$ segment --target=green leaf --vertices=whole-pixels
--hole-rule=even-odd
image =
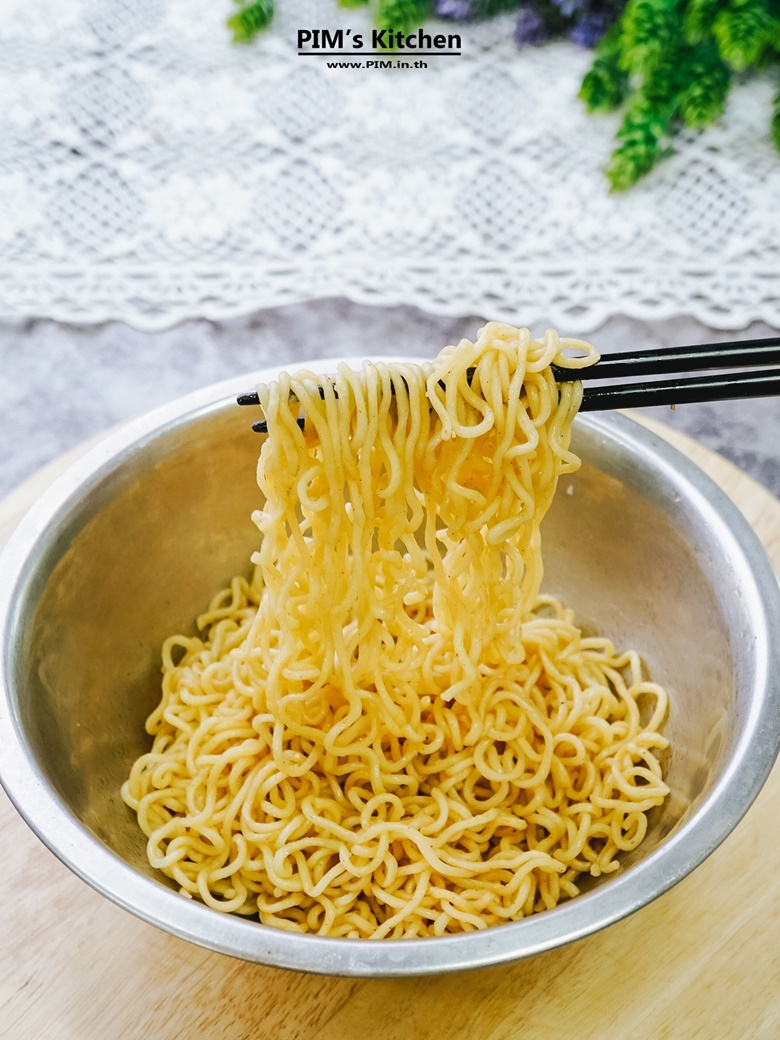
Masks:
[[[337,0],[339,6],[343,8],[350,9],[368,5],[369,0]]]
[[[711,37],[714,21],[726,0],[688,0],[684,10],[683,19],[685,37],[688,43],[697,43]]]
[[[377,0],[375,16],[375,23],[378,29],[388,29],[404,33],[408,33],[424,23],[431,12],[431,5],[430,0]]]
[[[677,106],[677,97],[684,82],[684,60],[689,51],[676,41],[670,44],[654,69],[645,77],[643,82],[636,92],[637,108],[651,114],[666,127]]]
[[[255,0],[227,19],[227,24],[233,33],[233,43],[245,43],[250,41],[271,24],[274,12],[274,0]]]
[[[621,63],[626,71],[642,76],[648,74],[662,62],[670,47],[682,37],[681,24],[676,0],[629,0],[620,22],[623,39]]]
[[[662,160],[672,153],[667,138],[668,124],[659,118],[646,103],[639,100],[629,110],[618,133],[619,145],[611,156],[606,172],[612,191],[617,192],[627,190],[648,173]]]
[[[649,173],[662,157],[660,150],[654,140],[630,139],[616,149],[613,153],[605,172],[613,192],[622,192],[633,186],[643,177]]]
[[[629,82],[627,73],[621,69],[616,56],[602,57],[597,55],[594,59],[592,66],[584,78],[578,95],[585,103],[588,111],[611,111],[617,109],[623,102],[628,94]]]
[[[578,96],[585,104],[588,111],[611,111],[619,107],[626,98],[630,88],[629,78],[621,63],[621,37],[620,24],[616,23],[609,28],[596,46],[594,59],[591,68],[583,79]]]
[[[730,6],[718,14],[713,24],[713,33],[722,58],[736,70],[741,71],[758,62],[771,38],[773,20],[770,16],[764,0],[732,0]]]
[[[617,133],[618,146],[611,157],[606,172],[613,191],[622,191],[632,186],[672,151],[669,144],[679,104],[679,97],[681,60],[685,52],[676,45],[670,47],[663,60],[634,92],[620,128]]]
[[[656,150],[645,150],[638,153],[631,145],[624,145],[614,151],[605,172],[613,192],[623,192],[632,187],[656,165],[659,160]]]
[[[689,127],[702,127],[713,123],[723,114],[732,80],[731,71],[719,56],[716,45],[708,43],[694,49],[682,65],[681,70],[684,85],[678,97],[678,110],[684,124]]]

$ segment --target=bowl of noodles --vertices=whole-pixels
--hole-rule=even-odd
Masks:
[[[203,390],[134,422],[85,455],[46,492],[18,527],[0,557],[3,695],[0,718],[2,784],[32,829],[70,868],[112,900],[172,934],[235,957],[296,970],[362,976],[411,975],[479,967],[527,957],[594,932],[648,904],[699,865],[735,827],[768,777],[780,740],[780,616],[780,587],[764,551],[745,519],[705,474],[655,435],[622,415],[577,416],[582,384],[558,381],[551,366],[581,368],[597,356],[589,345],[493,324],[434,359],[326,360],[293,375],[274,368]],[[258,438],[234,400],[254,382],[266,425]]]

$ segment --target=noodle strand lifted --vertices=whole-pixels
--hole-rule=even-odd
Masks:
[[[615,871],[618,854],[636,848],[647,830],[647,813],[668,795],[659,763],[667,695],[645,677],[637,653],[617,651],[606,638],[585,638],[562,603],[539,592],[542,575],[540,526],[561,475],[580,466],[569,447],[571,425],[581,399],[581,382],[556,384],[549,365],[585,366],[598,357],[588,344],[490,323],[476,340],[446,349],[428,365],[365,363],[359,373],[342,364],[332,380],[305,371],[257,388],[270,431],[259,454],[258,481],[265,503],[253,516],[262,536],[251,581],[236,577],[198,620],[200,637],[174,636],[164,644],[162,700],[146,724],[154,746],[135,763],[121,791],[147,838],[148,860],[190,895],[219,910],[257,916],[264,925],[331,936],[382,938],[433,936],[484,928],[549,908],[577,894],[577,877]]]

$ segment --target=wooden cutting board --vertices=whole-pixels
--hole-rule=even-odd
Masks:
[[[6,871],[0,914],[0,1037],[7,1040],[353,1040],[372,1036],[386,1040],[568,1040],[733,1040],[780,1037],[780,768],[776,768],[756,803],[730,838],[695,872],[654,904],[599,934],[529,960],[470,973],[421,979],[364,981],[301,975],[240,962],[196,947],[161,932],[112,904],[75,877],[39,842],[0,792],[0,859]],[[725,489],[755,528],[780,572],[780,502],[727,461],[657,423],[647,423],[690,456]],[[78,452],[47,467],[0,504],[0,542],[32,501]]]

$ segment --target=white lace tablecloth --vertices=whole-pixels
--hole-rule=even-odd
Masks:
[[[615,312],[653,319],[688,313],[714,327],[738,327],[756,319],[780,326],[780,162],[767,136],[772,84],[760,81],[735,89],[721,125],[683,140],[675,157],[627,195],[609,196],[601,170],[612,148],[616,117],[587,117],[575,95],[591,56],[565,43],[518,52],[511,40],[511,19],[463,27],[463,57],[429,58],[427,69],[328,69],[323,58],[297,56],[297,28],[367,25],[367,11],[340,11],[333,0],[278,0],[275,27],[252,46],[233,47],[224,26],[229,0],[0,0],[0,314],[92,322],[115,317],[147,329],[195,316],[222,318],[288,302],[333,295],[379,304],[414,303],[436,313],[485,315],[530,324],[541,320],[586,333]]]

